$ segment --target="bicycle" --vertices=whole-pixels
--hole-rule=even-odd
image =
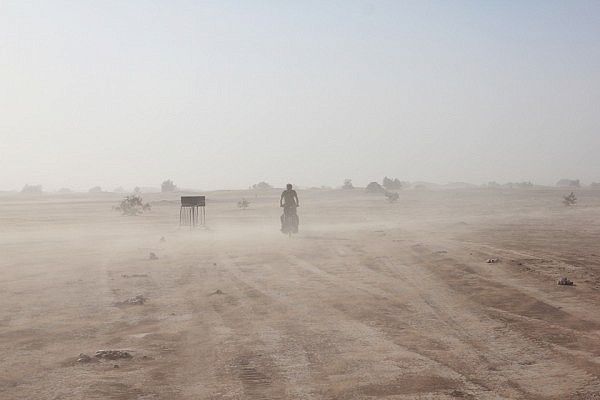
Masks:
[[[296,212],[296,207],[287,207],[281,206],[285,209],[281,217],[281,233],[286,234],[291,238],[292,234],[298,233],[299,218]]]

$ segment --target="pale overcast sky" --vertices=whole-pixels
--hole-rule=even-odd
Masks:
[[[49,190],[66,187],[82,190],[98,185],[110,190],[117,186],[156,186],[169,177],[179,186],[191,188],[244,188],[263,179],[278,186],[289,181],[303,186],[339,185],[349,177],[359,186],[387,175],[410,181],[454,182],[523,181],[552,184],[560,178],[579,178],[585,182],[600,181],[600,1],[244,1],[39,1],[1,0],[0,5],[0,190],[19,189],[25,184],[41,184]]]

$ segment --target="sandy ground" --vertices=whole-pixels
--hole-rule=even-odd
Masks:
[[[178,227],[179,206],[176,195],[145,195],[153,205],[152,212],[139,217],[124,217],[110,209],[120,198],[114,194],[25,197],[18,195],[0,195],[0,399],[435,399],[600,399],[600,191],[578,191],[579,205],[571,209],[561,205],[561,190],[482,190],[404,191],[396,204],[360,191],[300,191],[301,233],[290,239],[278,232],[278,193],[220,192],[208,193],[208,228],[192,230]],[[128,350],[134,358],[86,363],[76,362],[80,352],[92,356],[99,349]],[[120,303],[140,293],[148,299],[144,305],[125,305]],[[577,286],[556,286],[556,280],[566,274]],[[235,205],[243,196],[252,202],[248,210],[240,210]],[[496,257],[501,262],[489,265],[484,260]],[[159,260],[149,260],[149,252],[155,252]]]

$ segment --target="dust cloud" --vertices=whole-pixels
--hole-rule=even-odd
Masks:
[[[2,232],[0,347],[2,353],[0,387],[3,399],[56,398],[83,399],[159,399],[432,398],[592,398],[600,389],[598,374],[600,279],[597,242],[600,238],[600,191],[579,189],[577,206],[562,205],[563,188],[517,189],[469,188],[438,190],[402,188],[396,201],[359,189],[298,189],[300,232],[290,238],[279,231],[279,189],[207,192],[206,225],[193,228],[179,226],[179,193],[140,194],[152,208],[136,216],[126,216],[114,209],[124,196],[110,193],[16,194],[0,196]],[[573,286],[556,285],[563,276],[574,282]],[[243,197],[247,207],[237,206]]]

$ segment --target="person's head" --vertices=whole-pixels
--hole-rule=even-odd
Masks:
[[[289,184],[289,182],[286,186],[287,190],[292,190],[292,184]]]

